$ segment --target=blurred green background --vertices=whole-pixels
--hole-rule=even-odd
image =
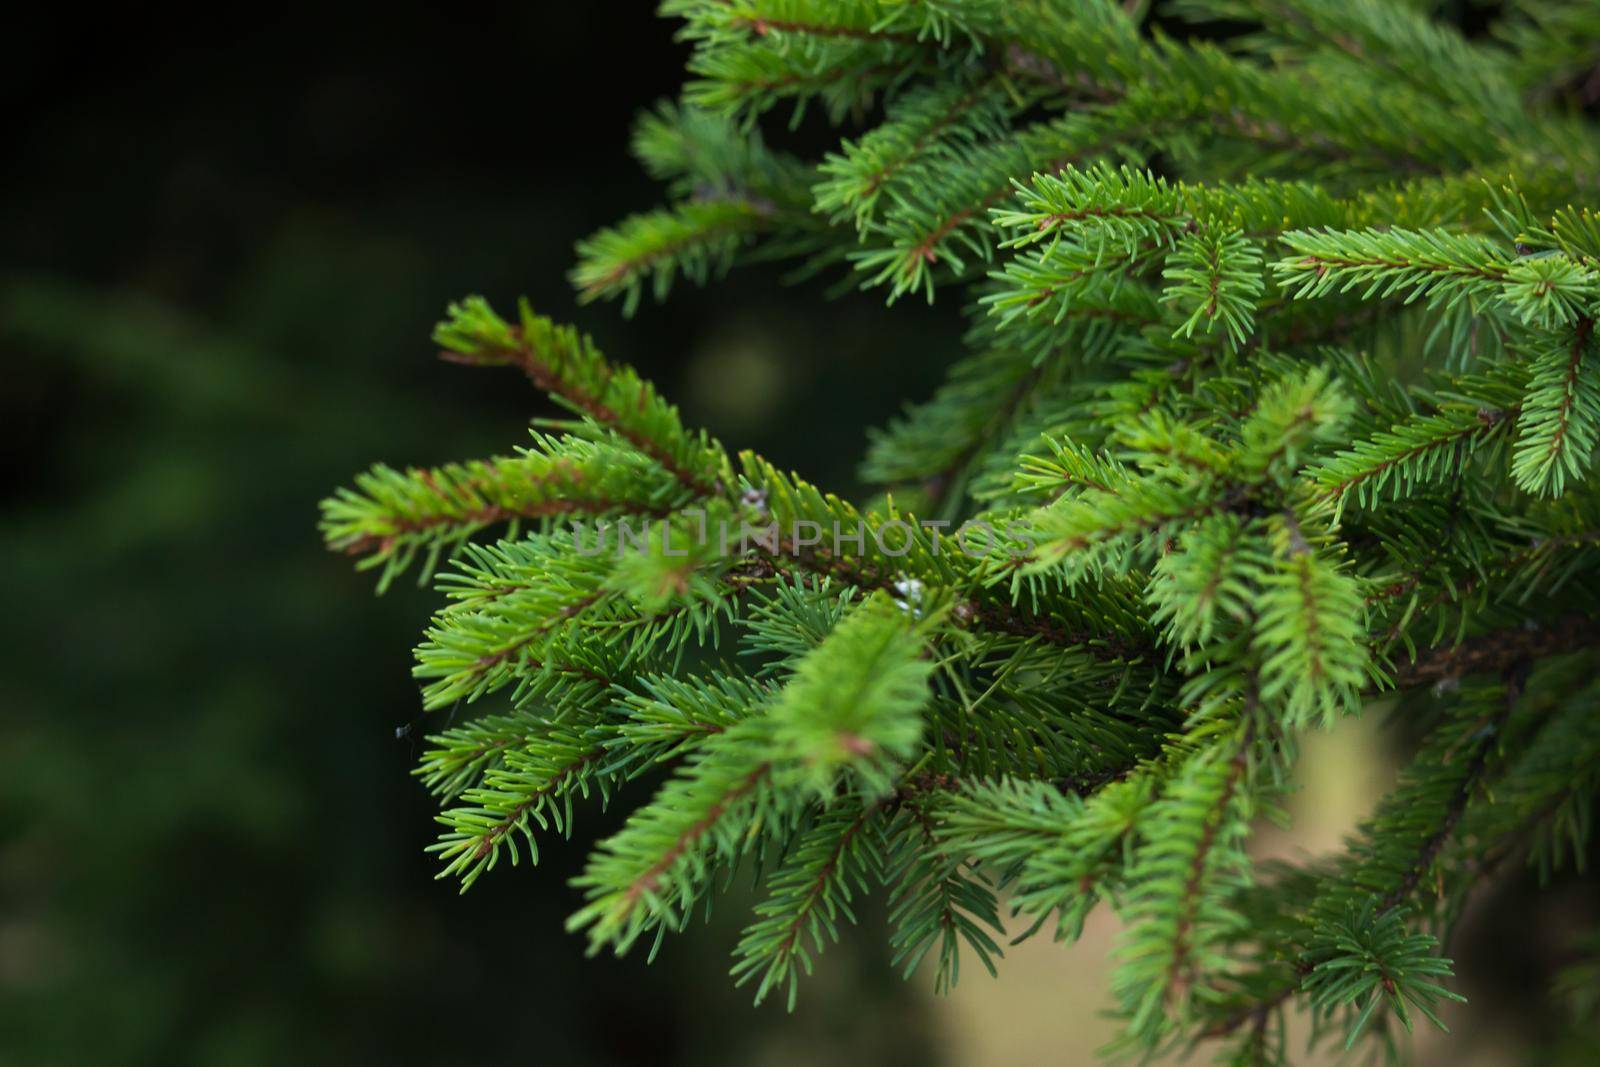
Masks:
[[[656,378],[690,420],[846,491],[868,427],[931,389],[957,348],[955,311],[783,287],[775,270],[752,270],[624,321],[613,307],[576,308],[565,277],[574,240],[654,198],[625,153],[632,114],[678,86],[684,51],[663,21],[601,5],[267,15],[242,30],[138,10],[95,17],[44,11],[11,32],[12,151],[4,168],[0,423],[6,476],[0,578],[7,608],[0,709],[0,1064],[555,1063],[873,1064],[1082,1062],[1106,1036],[1101,956],[1112,928],[1097,926],[1080,953],[1030,944],[996,984],[974,973],[947,1004],[895,979],[872,932],[832,949],[795,1015],[750,1006],[725,976],[740,917],[739,894],[702,929],[666,945],[657,961],[590,959],[560,925],[576,899],[565,883],[617,813],[580,819],[577,839],[545,848],[539,869],[500,869],[464,897],[432,878],[430,801],[409,777],[421,723],[409,655],[434,598],[404,585],[378,600],[370,580],[319,547],[315,503],[369,462],[434,463],[509,449],[541,402],[513,376],[437,363],[427,335],[448,301],[478,291],[504,306],[518,295],[595,333],[606,350]],[[1327,846],[1373,795],[1367,782],[1336,774],[1305,802]],[[1326,764],[1374,768],[1371,729],[1360,726]],[[1474,1015],[1489,1062],[1504,1062],[1511,1024]]]

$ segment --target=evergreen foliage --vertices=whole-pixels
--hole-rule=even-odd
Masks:
[[[1600,137],[1563,103],[1600,41],[1591,5],[1529,0],[1478,39],[1402,0],[1178,0],[1160,13],[1106,0],[667,0],[693,50],[683,99],[646,115],[633,143],[671,202],[583,242],[572,278],[583,296],[637,302],[757,257],[776,257],[898,297],[966,300],[974,321],[945,387],[873,437],[862,475],[890,491],[863,508],[690,429],[646,381],[525,307],[509,321],[475,298],[455,307],[436,335],[450,360],[515,367],[572,413],[514,457],[402,473],[379,466],[324,505],[326,540],[392,578],[411,567],[446,597],[416,656],[428,708],[486,703],[498,710],[436,735],[418,773],[442,801],[441,874],[471,882],[571,822],[587,797],[628,794],[631,813],[576,881],[587,901],[571,920],[596,950],[661,944],[742,869],[757,870],[766,894],[736,951],[735,980],[788,998],[867,893],[887,887],[896,958],[909,970],[930,954],[946,987],[966,957],[995,969],[1003,908],[1069,942],[1101,903],[1126,920],[1113,988],[1130,1050],[1149,1053],[1207,1039],[1240,1062],[1281,1061],[1283,1012],[1307,1007],[1315,1040],[1385,1042],[1456,995],[1440,945],[1483,871],[1524,852],[1547,871],[1583,862],[1596,792],[1600,484],[1590,474],[1600,428],[1600,222]],[[1424,737],[1395,788],[1337,858],[1253,865],[1249,831],[1290,790],[1299,737],[1351,715],[1388,713]],[[769,149],[757,126],[770,110],[813,108],[841,130],[838,149],[811,163]],[[668,775],[652,797],[630,783],[660,768]]]

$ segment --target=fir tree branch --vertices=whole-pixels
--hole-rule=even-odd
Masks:
[[[1568,479],[1579,478],[1591,464],[1593,451],[1600,436],[1600,368],[1595,365],[1592,349],[1594,321],[1585,315],[1577,320],[1564,344],[1553,337],[1533,360],[1530,386],[1519,417],[1519,438],[1511,470],[1519,486],[1531,492],[1559,495]]]
[[[749,196],[720,196],[681,204],[671,209],[635,216],[585,239],[577,248],[581,260],[571,275],[581,303],[625,293],[624,314],[632,314],[646,278],[653,276],[657,300],[665,298],[675,274],[680,272],[702,286],[713,272],[724,272],[741,246],[750,238],[771,230],[776,206]]]
[[[1522,696],[1531,660],[1522,659],[1510,662],[1503,670],[1505,692],[1499,711],[1481,728],[1479,737],[1455,791],[1447,803],[1443,817],[1434,833],[1424,841],[1415,858],[1399,881],[1377,902],[1376,910],[1386,912],[1408,901],[1422,879],[1433,866],[1443,848],[1453,835],[1487,767],[1489,758],[1497,743],[1501,732]]]
[[[601,516],[620,513],[664,518],[686,501],[679,487],[653,476],[656,468],[634,452],[581,441],[564,441],[536,435],[537,448],[517,456],[399,472],[381,464],[355,479],[354,489],[345,489],[322,503],[322,531],[329,548],[365,557],[360,567],[383,566],[380,591],[422,551],[428,555],[419,580],[429,579],[439,558],[489,526],[567,515]]]
[[[633,878],[627,885],[608,920],[614,923],[627,916],[639,903],[641,899],[656,892],[666,874],[699,840],[710,832],[729,809],[761,785],[772,771],[772,763],[764,762],[757,765],[725,791],[708,807],[703,815],[677,833],[661,856]]]
[[[863,863],[863,854],[870,855],[871,844],[862,842],[861,835],[881,809],[879,802],[840,805],[819,814],[811,827],[803,833],[781,871],[771,878],[772,898],[755,908],[759,920],[747,928],[735,954],[740,958],[733,971],[738,985],[759,977],[755,998],[759,1004],[774,987],[787,983],[790,1010],[794,1007],[799,969],[811,970],[811,956],[804,944],[807,933],[819,953],[825,944],[824,931],[829,939],[838,939],[837,912],[853,919],[849,904],[852,883],[864,891],[864,877],[857,867]]]
[[[702,439],[693,441],[679,423],[676,411],[659,399],[651,387],[626,370],[609,367],[587,338],[537,317],[524,307],[521,325],[506,325],[481,301],[468,301],[453,310],[453,320],[438,329],[436,337],[446,347],[440,356],[448,361],[474,365],[512,365],[520,369],[536,387],[559,399],[612,431],[659,464],[696,496],[715,495],[715,471],[720,454]]]
[[[437,336],[458,362],[514,366],[575,415],[516,457],[403,472],[377,467],[324,506],[324,537],[394,575],[419,558],[445,600],[416,655],[425,708],[468,703],[503,690],[510,707],[435,736],[417,772],[442,802],[444,867],[468,883],[541,831],[569,832],[574,803],[665,766],[671,774],[588,859],[572,928],[617,951],[682,928],[740,863],[768,886],[733,964],[760,999],[811,969],[873,874],[889,888],[895,966],[936,958],[935,987],[953,984],[963,955],[994,969],[1002,888],[1018,914],[1070,941],[1102,899],[1127,925],[1112,986],[1132,1045],[1155,1054],[1200,1036],[1235,1036],[1234,1054],[1278,1067],[1284,1004],[1305,995],[1315,1041],[1435,1016],[1451,966],[1418,922],[1448,924],[1465,896],[1460,880],[1520,847],[1546,870],[1581,852],[1596,788],[1592,715],[1600,511],[1592,464],[1600,439],[1600,377],[1591,324],[1600,308],[1600,141],[1590,123],[1533,99],[1578,53],[1558,36],[1593,20],[1514,19],[1513,50],[1486,48],[1422,9],[1385,0],[1178,0],[1175,11],[1243,22],[1210,39],[1109,0],[1025,4],[967,0],[666,0],[693,51],[684,102],[659,107],[636,126],[633,149],[673,207],[632,217],[582,246],[580,296],[664,294],[678,275],[705,283],[750,252],[802,258],[806,273],[849,263],[863,288],[964,292],[973,317],[948,383],[873,440],[866,475],[897,489],[860,506],[690,429],[646,381],[525,307],[508,323],[476,299],[455,308]],[[1244,841],[1257,814],[1286,781],[1296,730],[1389,693],[1427,738],[1344,853],[1325,862],[1253,868]],[[768,149],[755,121],[785,100],[850,129],[817,166]],[[556,520],[589,515],[656,519],[630,550],[590,552]],[[743,529],[738,546],[707,532],[718,522]],[[970,517],[982,550],[947,526]]]
[[[437,877],[458,874],[462,877],[462,892],[469,888],[480,872],[489,869],[503,842],[515,830],[525,830],[529,816],[570,784],[587,768],[604,755],[603,750],[597,749],[585,753],[557,769],[542,786],[530,792],[496,821],[476,829],[476,836],[446,838],[447,847],[439,848],[440,858],[447,863]]]
[[[1165,987],[1168,992],[1188,984],[1189,979],[1188,968],[1193,947],[1189,938],[1199,910],[1201,885],[1206,873],[1207,859],[1217,836],[1219,828],[1249,765],[1249,747],[1254,737],[1248,727],[1238,749],[1228,761],[1226,774],[1214,808],[1205,819],[1200,839],[1194,850],[1182,891],[1179,896],[1180,910],[1173,940],[1173,949]],[[1246,708],[1247,721],[1253,709]]]
[[[914,34],[894,32],[868,26],[833,25],[755,15],[740,15],[730,18],[727,25],[748,30],[759,38],[774,33],[829,38],[840,38],[862,41],[886,41],[908,45],[919,44],[919,38]]]
[[[1546,626],[1517,628],[1473,637],[1454,645],[1437,647],[1396,671],[1394,688],[1404,689],[1452,682],[1473,674],[1502,673],[1519,663],[1575,652],[1600,644],[1600,621],[1581,615],[1569,615]]]

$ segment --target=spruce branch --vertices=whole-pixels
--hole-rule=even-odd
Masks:
[[[904,809],[886,832],[884,880],[895,887],[890,903],[892,963],[910,977],[930,952],[935,952],[934,989],[946,993],[959,981],[961,947],[965,945],[993,977],[997,972],[994,960],[1004,954],[996,937],[1002,933],[998,901],[983,873],[931,848],[933,828],[925,811]]]
[[[1532,361],[1529,387],[1518,422],[1518,440],[1511,468],[1518,485],[1529,492],[1560,495],[1568,480],[1580,478],[1592,462],[1592,455],[1600,434],[1600,371],[1593,349],[1593,319],[1581,318],[1568,334],[1547,339]]]
[[[381,567],[380,592],[422,553],[427,554],[418,578],[422,583],[432,576],[439,560],[484,529],[520,522],[566,516],[600,517],[624,514],[664,517],[688,500],[679,485],[654,475],[655,467],[634,451],[581,440],[561,440],[535,434],[536,447],[514,456],[400,472],[380,463],[322,504],[324,538],[331,549],[363,557],[360,568]]]
[[[1394,0],[1181,0],[1154,25],[1141,4],[918,0],[668,0],[692,53],[684,96],[641,119],[632,146],[667,206],[629,216],[580,246],[579,298],[665,296],[679,277],[709,285],[738,262],[779,257],[887,295],[964,300],[969,323],[942,385],[871,439],[863,476],[892,490],[858,503],[690,428],[647,381],[524,306],[510,322],[474,298],[455,308],[437,336],[451,360],[515,367],[576,417],[540,424],[529,449],[490,460],[368,472],[323,505],[324,538],[390,579],[415,564],[443,600],[416,653],[424,708],[452,708],[416,772],[443,807],[436,854],[463,886],[571,825],[582,800],[611,801],[653,771],[664,775],[584,866],[572,929],[617,952],[682,929],[737,870],[765,885],[732,966],[759,1000],[796,987],[871,888],[889,896],[889,955],[908,972],[930,958],[941,991],[972,961],[997,968],[1002,894],[1027,928],[1072,941],[1101,902],[1125,920],[1112,986],[1126,1029],[1118,1047],[1156,1053],[1210,1037],[1243,1063],[1284,1063],[1286,1009],[1309,1005],[1313,1041],[1357,1042],[1438,1013],[1452,965],[1438,953],[1472,886],[1521,853],[1542,873],[1572,867],[1590,845],[1600,553],[1600,380],[1592,330],[1600,297],[1599,139],[1587,119],[1549,105],[1574,91],[1600,27],[1574,4],[1519,0],[1490,43],[1461,33],[1455,21]],[[1411,726],[1397,784],[1338,852],[1325,858],[1253,865],[1245,846],[1252,824],[1287,787],[1301,732],[1363,708]],[[757,120],[779,104],[818,110],[836,129],[811,163],[769,146]]]
[[[768,881],[771,897],[754,908],[758,920],[747,928],[735,953],[738,960],[732,972],[739,985],[758,979],[755,996],[758,1005],[770,992],[786,986],[789,1010],[795,1009],[800,971],[811,972],[813,951],[819,954],[828,942],[839,938],[839,916],[856,921],[849,905],[853,894],[867,892],[873,849],[861,836],[880,811],[878,803],[841,802],[819,814],[813,824],[803,832],[781,868]]]
[[[733,860],[754,844],[752,837],[773,800],[769,779],[774,764],[764,757],[764,729],[760,720],[751,720],[714,738],[697,751],[694,763],[664,786],[658,802],[636,812],[622,831],[605,841],[573,885],[585,890],[590,902],[569,919],[569,929],[587,929],[591,952],[609,944],[621,953],[647,931],[681,929],[697,896],[706,889],[713,865]]]
[[[622,437],[631,446],[654,460],[696,496],[713,496],[715,484],[726,468],[726,460],[704,435],[690,435],[680,423],[676,410],[659,398],[653,387],[628,369],[609,366],[588,338],[533,314],[524,303],[519,325],[512,326],[498,317],[480,297],[452,306],[450,319],[436,330],[435,339],[445,348],[444,359],[474,365],[512,365],[521,370],[536,387]]]
[[[1347,1026],[1346,1050],[1354,1046],[1380,1004],[1388,1006],[1409,1032],[1412,1027],[1409,1010],[1415,1009],[1442,1030],[1448,1030],[1435,1011],[1442,1000],[1466,1001],[1431,979],[1452,977],[1451,961],[1435,956],[1438,940],[1429,934],[1411,934],[1404,928],[1401,912],[1382,909],[1369,903],[1342,920],[1328,923],[1318,931],[1318,945],[1311,956],[1316,962],[1304,981],[1313,1009],[1325,1017],[1344,1007],[1356,1013]]]
[[[677,274],[702,287],[712,276],[725,274],[742,247],[753,237],[770,231],[773,206],[757,200],[730,197],[691,202],[627,219],[578,243],[579,263],[571,275],[582,302],[623,294],[625,314],[633,314],[648,278],[657,301],[665,299]]]
[[[1127,926],[1116,953],[1121,965],[1112,977],[1113,992],[1127,1021],[1127,1040],[1147,1049],[1160,1048],[1208,993],[1197,987],[1200,975],[1214,971],[1221,962],[1215,948],[1243,919],[1226,904],[1226,892],[1240,883],[1249,867],[1242,848],[1254,806],[1250,780],[1257,738],[1254,690],[1248,690],[1240,721],[1212,745],[1199,748],[1175,769],[1160,795],[1139,820],[1140,841],[1126,869],[1128,897],[1119,910]]]
[[[1450,683],[1470,675],[1500,673],[1520,663],[1578,651],[1600,644],[1600,622],[1584,615],[1570,615],[1541,626],[1522,627],[1480,635],[1453,645],[1436,647],[1412,662],[1400,666],[1396,672],[1395,687],[1401,689]]]

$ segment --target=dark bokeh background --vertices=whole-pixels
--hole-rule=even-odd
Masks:
[[[950,353],[932,311],[896,311],[893,349],[880,338],[885,311],[874,297],[822,305],[759,270],[624,321],[612,305],[578,309],[565,279],[575,239],[655,198],[625,151],[631,116],[679,85],[684,49],[647,5],[530,5],[275,14],[235,27],[149,10],[49,12],[11,30],[5,79],[11,105],[0,236],[0,443],[5,470],[0,579],[5,605],[0,734],[0,1063],[524,1062],[927,1062],[925,1027],[869,939],[840,948],[797,1016],[749,1004],[725,979],[738,908],[644,961],[588,960],[560,924],[577,899],[564,883],[617,812],[582,820],[579,839],[546,848],[538,871],[501,869],[464,897],[432,879],[430,801],[408,776],[416,743],[394,735],[419,714],[408,655],[434,599],[404,587],[381,599],[315,536],[316,501],[370,462],[432,463],[510,449],[541,402],[515,377],[437,363],[427,335],[448,301],[478,291],[505,305],[519,295],[596,333],[608,350],[654,375],[694,421],[835,485],[846,485],[868,426],[932,384]]]

